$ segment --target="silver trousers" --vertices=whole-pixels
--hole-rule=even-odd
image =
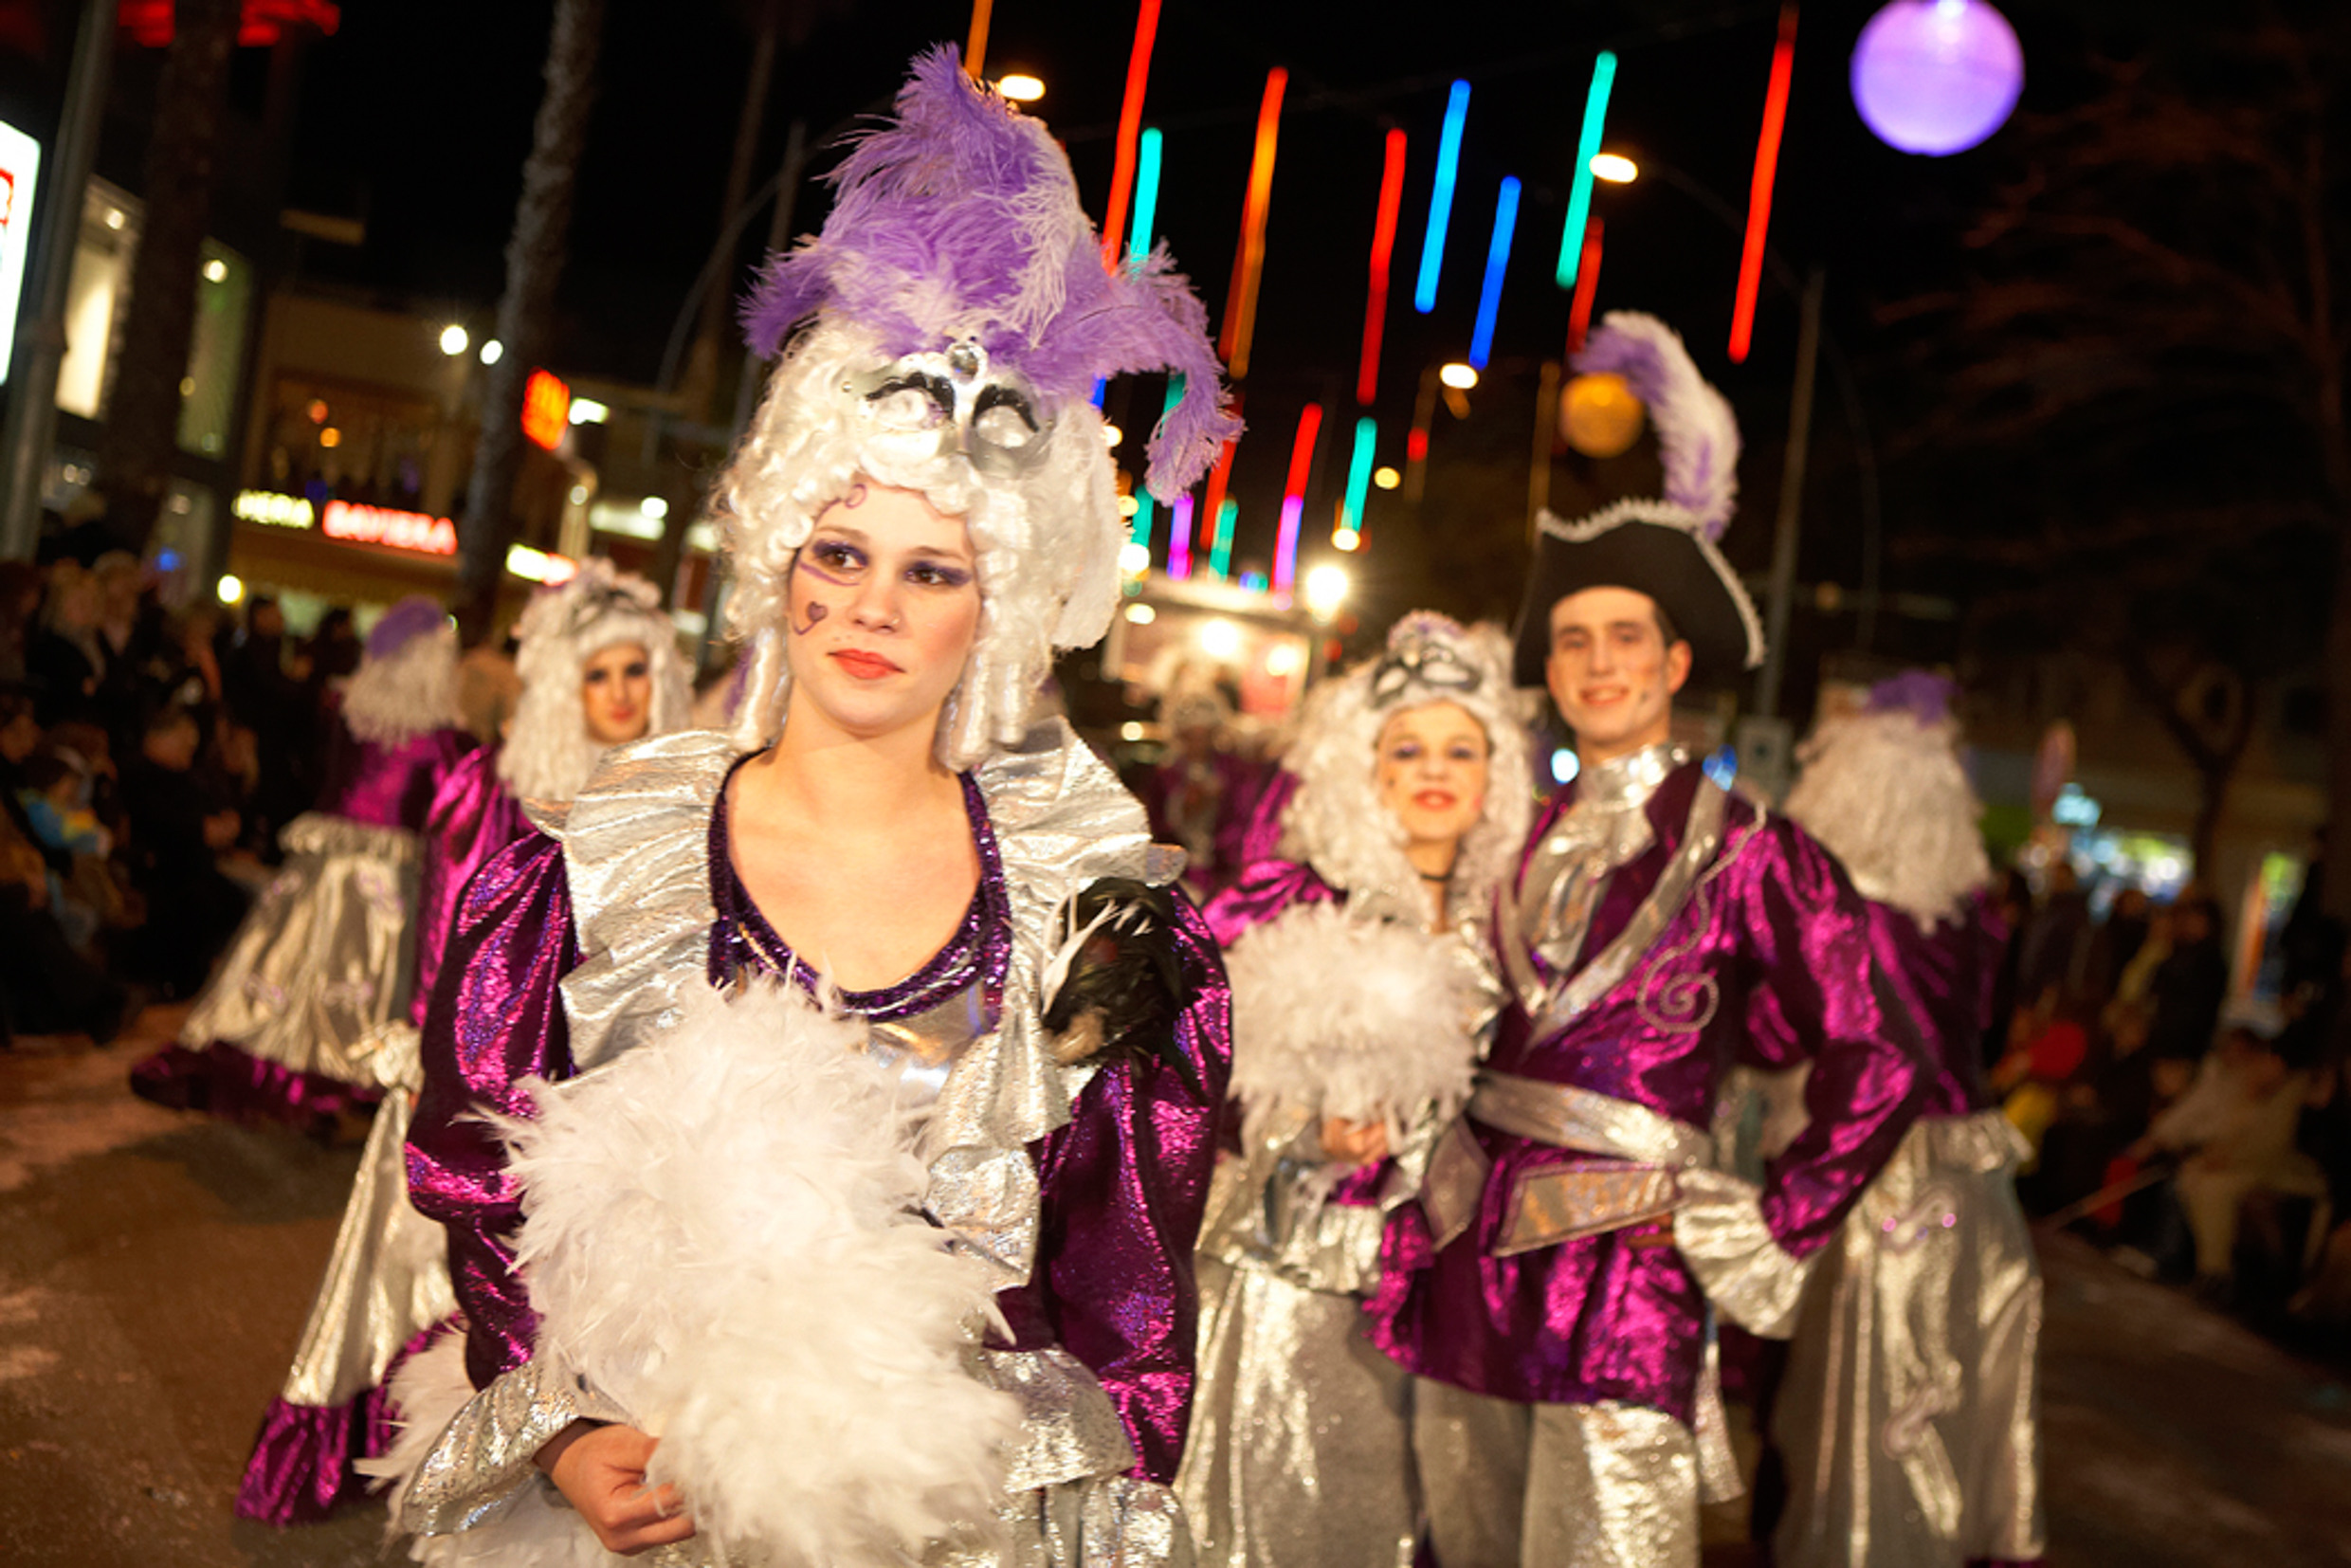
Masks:
[[[1435,1553],[1445,1568],[1696,1568],[1699,1561],[1698,1445],[1689,1428],[1659,1412],[1613,1400],[1582,1405],[1515,1403],[1423,1379],[1416,1384],[1413,1438]]]

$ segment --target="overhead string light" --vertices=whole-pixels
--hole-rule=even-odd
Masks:
[[[1148,548],[1153,531],[1155,501],[1146,484],[1137,484],[1132,497],[1137,502],[1137,509],[1130,529],[1130,540]],[[1173,374],[1169,378],[1165,400],[1160,419],[1162,424],[1181,400],[1186,382],[1181,374]]]
[[[1762,124],[1757,151],[1740,274],[1727,353],[1733,362],[1743,363],[1749,352],[1767,237],[1772,196],[1790,92],[1797,13],[1796,5],[1787,3],[1780,11]]]
[[[1234,379],[1247,375],[1265,247],[1265,238],[1277,146],[1281,105],[1286,83],[1286,70],[1277,66],[1268,72],[1259,114],[1244,213],[1243,229],[1218,347]]]
[[[1407,147],[1406,132],[1391,128],[1385,137],[1383,172],[1370,258],[1369,287],[1357,392],[1358,404],[1368,407],[1376,400],[1379,359],[1388,298],[1394,246],[1398,222]]]
[[[1335,531],[1333,542],[1341,550],[1354,551],[1360,544],[1376,443],[1376,421],[1366,414],[1357,420],[1354,447],[1340,527]]]
[[[1607,108],[1618,62],[1613,52],[1603,50],[1596,57],[1587,100],[1555,277],[1558,287],[1570,290],[1577,285],[1593,182],[1592,162],[1600,150]]]
[[[1227,498],[1214,510],[1214,525],[1211,552],[1211,574],[1219,581],[1230,581],[1230,558],[1237,523],[1238,501]]]
[[[1522,184],[1515,176],[1505,176],[1501,183],[1468,362],[1473,369],[1483,371],[1488,365],[1498,317],[1499,305],[1512,244]]]
[[[1461,143],[1470,90],[1467,81],[1456,81],[1451,85],[1441,133],[1436,172],[1414,296],[1415,311],[1426,316],[1433,310],[1457,173]]]
[[[1603,221],[1595,214],[1588,222],[1581,250],[1576,286],[1572,301],[1567,348],[1569,355],[1581,351],[1589,329],[1602,258]]]
[[[1107,214],[1102,228],[1103,264],[1110,270],[1118,265],[1120,245],[1136,182],[1139,132],[1161,0],[1140,0],[1121,107]],[[1147,246],[1139,248],[1136,254],[1147,254]]]
[[[1177,497],[1171,504],[1171,523],[1167,573],[1170,579],[1187,580],[1192,575],[1192,550],[1194,500],[1188,492]]]
[[[1158,128],[1145,128],[1139,137],[1133,226],[1127,246],[1131,264],[1139,265],[1149,256],[1153,242],[1161,167],[1162,135]]]

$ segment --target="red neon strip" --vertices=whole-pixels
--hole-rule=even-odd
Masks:
[[[1302,501],[1310,476],[1312,460],[1323,412],[1321,403],[1308,403],[1302,410],[1285,493],[1286,501]]]
[[[1590,321],[1602,255],[1603,221],[1595,215],[1589,220],[1578,264],[1577,281],[1573,298],[1567,345],[1570,355],[1583,347]]]
[[[1414,428],[1409,432],[1407,450],[1408,463],[1420,463],[1426,459],[1430,437],[1427,428]]]
[[[1210,477],[1200,516],[1204,520],[1201,526],[1212,542],[1217,529],[1237,444],[1236,439],[1225,443]],[[1237,396],[1232,403],[1232,410],[1236,415],[1240,412],[1241,401]]]
[[[1762,266],[1774,182],[1790,89],[1798,8],[1792,2],[1782,7],[1751,190],[1750,205],[1728,351],[1732,362],[1743,362],[1749,350]]]
[[[1281,103],[1286,84],[1286,70],[1278,66],[1269,71],[1258,120],[1240,243],[1219,348],[1233,377],[1246,375],[1254,322],[1257,289],[1262,271],[1265,234],[1274,166]]]
[[[1103,262],[1106,269],[1115,271],[1123,238],[1136,171],[1138,138],[1151,57],[1161,0],[1141,0],[1121,108],[1107,219],[1103,228]]]
[[[1367,407],[1376,402],[1379,356],[1390,280],[1391,263],[1398,220],[1406,151],[1406,132],[1393,128],[1386,135],[1383,175],[1370,261],[1370,284],[1357,393],[1358,404]]]

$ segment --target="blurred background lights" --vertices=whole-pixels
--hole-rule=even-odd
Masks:
[[[1122,431],[1117,425],[1105,423],[1103,428],[1103,438],[1107,447],[1115,448],[1122,442]]]
[[[1860,34],[1850,61],[1850,88],[1859,115],[1878,137],[1902,152],[1939,156],[1959,153],[1980,143],[2008,119],[2021,92],[2024,62],[2017,37],[2004,17],[1984,0],[1894,0],[1872,18]]]
[[[440,350],[447,356],[453,357],[465,354],[469,344],[469,336],[463,324],[451,323],[444,327],[439,337]]]
[[[226,262],[216,258],[207,262],[202,270],[202,274],[206,281],[216,283],[222,283],[227,280],[228,270]]]
[[[1384,490],[1394,490],[1401,484],[1401,475],[1394,466],[1382,465],[1375,469],[1371,480],[1375,486]]]
[[[1264,667],[1267,674],[1277,679],[1285,679],[1299,672],[1304,665],[1304,655],[1297,643],[1284,640],[1268,648],[1264,659]]]
[[[1575,376],[1563,388],[1559,403],[1560,434],[1570,447],[1590,458],[1604,459],[1623,454],[1640,438],[1645,423],[1645,408],[1623,376],[1610,372]]]
[[[998,92],[1005,98],[1016,102],[1031,102],[1042,99],[1045,93],[1045,85],[1039,78],[1026,73],[1011,73],[1001,77],[995,83]]]
[[[1151,563],[1151,554],[1149,546],[1131,540],[1121,547],[1119,559],[1121,572],[1138,576],[1149,571]]]
[[[1579,763],[1576,752],[1563,747],[1554,750],[1550,761],[1551,772],[1556,781],[1561,785],[1576,779],[1579,770]]]
[[[502,344],[494,338],[483,343],[479,354],[480,362],[485,366],[495,365],[502,356]]]
[[[1230,620],[1217,618],[1205,621],[1198,628],[1198,641],[1204,652],[1219,660],[1232,659],[1239,653],[1242,640],[1240,628]]]
[[[238,605],[245,597],[246,586],[242,579],[234,574],[224,574],[218,580],[215,591],[218,601],[225,606]]]
[[[1347,573],[1338,565],[1325,562],[1310,569],[1304,578],[1304,602],[1310,613],[1320,620],[1330,620],[1345,602],[1350,585]]]
[[[609,406],[597,400],[575,397],[570,405],[569,421],[574,425],[602,424],[609,420],[611,411]]]
[[[1438,376],[1444,386],[1465,392],[1475,388],[1479,379],[1478,372],[1468,364],[1461,362],[1449,362],[1442,367]]]
[[[649,496],[643,499],[640,504],[640,511],[646,517],[657,520],[666,519],[669,511],[669,503],[665,499],[658,496]]]
[[[1594,177],[1604,182],[1617,184],[1630,184],[1637,178],[1638,169],[1634,161],[1629,157],[1614,153],[1603,153],[1593,155],[1588,166]]]
[[[1152,624],[1157,616],[1155,608],[1149,604],[1138,602],[1128,605],[1124,611],[1124,618],[1131,624],[1141,626]]]

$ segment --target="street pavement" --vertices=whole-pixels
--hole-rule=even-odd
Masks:
[[[155,1010],[130,1037],[100,1051],[78,1042],[29,1040],[0,1057],[0,1563],[12,1568],[336,1568],[406,1560],[384,1545],[381,1504],[359,1504],[327,1523],[281,1532],[232,1519],[229,1504],[260,1415],[280,1382],[329,1249],[357,1157],[288,1133],[248,1130],[146,1105],[124,1087],[129,1067],[170,1036],[179,1011]],[[2351,1389],[2177,1291],[2136,1279],[2063,1237],[2043,1249],[2050,1291],[2043,1374],[2052,1564],[2057,1568],[2306,1568],[2351,1563]],[[1707,1568],[1744,1568],[1734,1521],[1710,1519]]]

